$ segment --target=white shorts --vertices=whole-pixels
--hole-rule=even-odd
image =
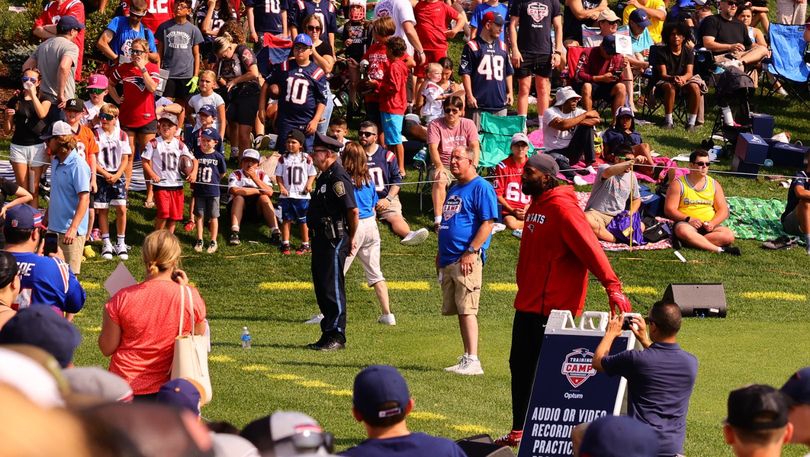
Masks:
[[[380,262],[380,236],[375,216],[360,220],[355,236],[355,243],[357,246],[357,252],[347,257],[344,264],[344,274],[348,271],[355,257],[359,258],[364,270],[368,286],[372,286],[377,283],[385,280],[381,271]]]
[[[13,144],[10,145],[10,153],[9,160],[13,163],[21,163],[26,164],[30,167],[38,167],[50,164],[50,161],[47,154],[45,142],[43,143],[31,146],[24,146]]]

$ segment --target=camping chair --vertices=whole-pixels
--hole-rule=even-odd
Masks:
[[[649,57],[649,61],[651,73],[649,74],[645,72],[642,77],[647,79],[646,84],[641,91],[644,98],[644,102],[641,109],[641,117],[649,121],[651,117],[659,108],[663,107],[663,101],[658,98],[655,93],[655,86],[659,80],[659,75],[657,69],[659,60],[662,53],[666,51],[667,47],[663,45],[655,45],[650,48]],[[686,118],[686,100],[682,97],[676,95],[676,99],[673,114],[675,118],[681,123],[685,122]]]
[[[483,111],[481,119],[481,129],[479,133],[480,141],[480,155],[478,168],[480,175],[491,175],[494,167],[511,154],[511,137],[516,133],[525,131],[526,117],[521,115],[509,116],[497,116]],[[534,146],[529,143],[529,155],[532,155],[534,151]]]
[[[577,75],[584,62],[584,57],[589,48],[572,46],[567,49],[567,63],[566,70],[563,75],[566,85],[571,86],[581,96],[581,90],[582,82],[578,79]],[[613,115],[610,102],[600,99],[592,100],[594,109],[599,113],[603,120],[605,120]],[[610,116],[605,116],[606,112]]]
[[[808,82],[810,78],[810,67],[804,59],[807,44],[803,39],[804,26],[783,25],[774,23],[769,30],[771,49],[771,57],[764,61],[766,72],[772,76],[788,93],[791,99],[795,99],[807,107],[810,107],[810,86]],[[770,97],[777,89],[777,85],[773,83],[765,95]]]

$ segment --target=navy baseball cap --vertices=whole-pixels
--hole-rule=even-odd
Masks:
[[[483,26],[489,22],[493,22],[497,25],[504,25],[505,22],[503,17],[499,14],[492,11],[490,11],[483,15],[481,22]]]
[[[294,39],[293,45],[301,44],[304,45],[308,47],[312,47],[313,45],[312,38],[308,35],[303,33],[299,33]]]
[[[169,381],[162,385],[157,393],[156,400],[159,403],[176,407],[180,409],[189,411],[198,416],[200,415],[200,402],[201,398],[200,391],[193,383],[186,379],[178,378]]]
[[[805,367],[792,375],[785,384],[781,387],[780,391],[791,400],[792,403],[797,404],[810,404],[810,367]]]
[[[209,105],[203,105],[196,114],[205,114],[209,116],[215,117],[216,115],[216,109],[213,105],[207,104]]]
[[[218,142],[221,141],[221,137],[217,131],[216,129],[212,128],[209,127],[202,130],[200,134],[201,137],[207,138]]]
[[[604,416],[588,424],[580,449],[580,456],[585,457],[653,457],[658,455],[660,445],[656,431],[648,425],[626,416]]]
[[[68,32],[72,30],[81,30],[86,27],[73,16],[66,15],[61,17],[56,25],[57,33],[63,34]]]
[[[305,136],[303,132],[301,130],[297,129],[292,129],[288,134],[286,139],[288,139],[292,138],[299,142],[300,146],[304,146],[305,142]]]
[[[616,54],[616,50],[615,35],[608,35],[603,38],[601,45],[605,50],[609,54]]]
[[[648,15],[645,10],[639,9],[635,9],[629,16],[629,20],[637,25],[642,27],[646,27],[650,26],[651,22],[649,19]]]
[[[5,220],[5,227],[14,230],[31,230],[35,228],[46,228],[42,222],[42,214],[28,204],[22,204],[11,207],[6,211]]]
[[[353,405],[359,411],[363,418],[384,418],[398,415],[404,413],[410,401],[410,396],[407,384],[405,380],[395,367],[384,365],[372,365],[361,371],[355,378],[353,388]]]
[[[730,392],[727,404],[727,416],[726,423],[734,427],[746,430],[769,430],[784,427],[788,422],[789,402],[787,397],[773,387],[766,385],[750,385]]]
[[[27,344],[38,347],[53,355],[62,368],[66,368],[72,360],[74,352],[81,342],[81,337],[78,329],[55,310],[49,306],[43,305],[33,305],[33,306],[19,310],[16,315],[7,322],[0,331],[0,344]]]

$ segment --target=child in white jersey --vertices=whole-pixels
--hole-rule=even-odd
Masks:
[[[311,158],[308,154],[302,151],[305,141],[305,136],[299,129],[293,129],[288,135],[286,141],[286,153],[279,161],[276,168],[276,176],[280,190],[279,205],[281,210],[282,226],[282,243],[280,249],[282,254],[287,255],[291,254],[290,241],[290,231],[293,221],[300,225],[302,245],[296,250],[296,254],[301,255],[311,252],[308,235],[308,229],[306,221],[306,215],[316,171]]]

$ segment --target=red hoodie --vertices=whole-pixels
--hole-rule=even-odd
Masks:
[[[577,202],[572,186],[563,185],[546,192],[533,200],[526,212],[516,273],[518,289],[514,304],[518,311],[537,313],[548,316],[553,309],[570,310],[576,317],[582,313],[587,292],[589,270],[594,274],[608,291],[621,291],[621,284]]]

